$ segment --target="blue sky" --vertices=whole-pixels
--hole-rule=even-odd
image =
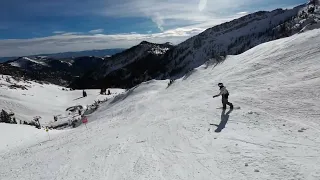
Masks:
[[[205,0],[27,0],[2,0],[0,4],[0,56],[17,56],[44,53],[49,53],[86,50],[95,49],[118,48],[126,48],[145,40],[153,42],[167,42],[178,43],[190,37],[199,33],[208,28],[258,10],[272,10],[276,8],[289,8],[306,2],[306,0]]]

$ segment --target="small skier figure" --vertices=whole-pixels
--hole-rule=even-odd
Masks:
[[[83,97],[86,97],[87,95],[86,91],[84,89],[83,91]]]
[[[224,85],[222,84],[224,83],[219,83],[218,85],[220,89],[220,93],[217,95],[213,96],[213,98],[217,97],[221,95],[222,97],[223,110],[224,109],[226,109],[226,105],[229,105],[231,110],[232,108],[233,110],[233,104],[229,102],[228,101],[229,92],[228,91]]]

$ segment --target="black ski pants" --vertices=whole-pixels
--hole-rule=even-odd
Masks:
[[[222,101],[223,109],[226,109],[226,105],[229,105],[231,109],[232,107],[233,109],[233,104],[228,101],[228,96],[222,96]]]

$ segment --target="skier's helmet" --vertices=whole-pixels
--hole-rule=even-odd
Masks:
[[[223,83],[218,83],[219,88],[220,87],[223,87]]]

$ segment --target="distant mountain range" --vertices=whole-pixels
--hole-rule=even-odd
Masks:
[[[9,75],[30,80],[34,80],[43,81],[63,86],[67,86],[77,78],[83,75],[88,71],[96,69],[103,64],[104,60],[108,59],[108,57],[103,58],[91,56],[87,56],[72,58],[58,59],[50,58],[42,56],[36,57],[21,57],[14,60],[7,61],[4,63],[0,63],[0,74]]]
[[[54,53],[52,54],[42,54],[26,56],[24,57],[32,58],[37,57],[41,57],[41,56],[45,57],[58,59],[65,58],[72,58],[86,56],[90,56],[101,57],[110,56],[123,51],[126,49],[117,48],[119,49],[110,49],[96,50],[92,50],[73,52]],[[16,59],[20,57],[0,57],[0,63],[3,62]]]

